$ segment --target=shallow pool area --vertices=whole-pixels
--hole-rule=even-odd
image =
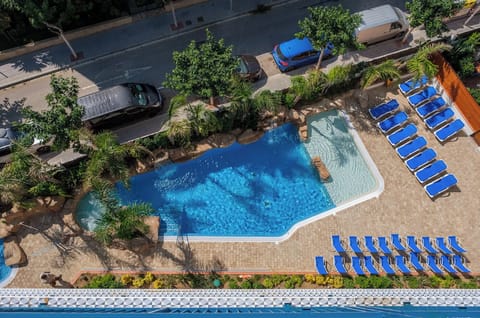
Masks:
[[[309,140],[305,143],[300,141],[295,125],[287,124],[269,131],[258,141],[245,145],[235,143],[229,147],[210,150],[198,158],[185,162],[161,166],[152,171],[131,177],[129,190],[119,183],[115,186],[121,203],[150,202],[161,219],[160,235],[173,239],[179,235],[187,235],[191,238],[257,238],[264,240],[288,237],[295,228],[336,210],[346,202],[353,201],[374,190],[378,184],[349,130],[347,122],[341,113],[333,111],[313,116],[309,120]],[[75,217],[82,227],[91,230],[95,227],[95,221],[102,213],[101,206],[91,193],[80,200]],[[332,179],[323,183],[311,162],[313,156],[320,156],[329,170]]]
[[[10,267],[5,264],[4,251],[4,243],[3,239],[0,239],[0,287],[4,287],[5,286],[12,280],[14,275],[16,272]]]

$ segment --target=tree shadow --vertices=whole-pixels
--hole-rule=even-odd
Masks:
[[[30,54],[22,55],[22,58],[14,59],[11,60],[11,64],[16,70],[24,72],[30,72],[41,71],[41,70],[51,66],[62,66],[62,63],[55,62],[53,57],[49,51],[43,51],[41,52],[35,52]]]
[[[11,102],[9,98],[4,98],[2,102],[0,102],[0,125],[4,127],[11,126],[11,122],[16,121],[21,121],[21,110],[25,105],[26,98],[25,98]]]

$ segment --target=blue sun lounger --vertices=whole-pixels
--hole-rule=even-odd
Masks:
[[[387,256],[380,256],[380,262],[383,268],[387,275],[394,275],[395,273],[394,269],[392,268],[390,264],[389,257]]]
[[[350,246],[353,252],[359,254],[363,253],[362,252],[362,250],[359,245],[359,241],[357,237],[355,236],[350,236],[349,239]]]
[[[442,237],[436,237],[436,245],[439,251],[443,253],[449,255],[454,253],[446,246],[445,239]]]
[[[423,75],[420,79],[421,80],[416,80],[413,78],[407,81],[400,84],[399,85],[399,89],[404,96],[408,95],[414,91],[422,87],[427,84],[428,80],[428,76]]]
[[[412,253],[421,253],[422,251],[418,246],[416,242],[416,240],[415,236],[407,236],[407,244]]]
[[[364,262],[365,267],[369,273],[373,275],[377,275],[379,274],[377,270],[374,265],[372,256],[365,256],[364,261]]]
[[[460,255],[453,255],[452,260],[453,258],[453,264],[458,270],[459,271],[463,273],[470,273],[471,271],[470,269],[466,267],[463,263],[462,258]]]
[[[419,105],[424,102],[428,101],[438,93],[436,89],[432,86],[427,86],[426,88],[419,92],[408,97],[407,98],[409,104],[415,107]]]
[[[417,131],[417,130],[416,126],[412,123],[411,123],[406,126],[394,132],[387,136],[387,139],[393,147],[395,147],[404,142],[412,138],[416,135]]]
[[[427,148],[416,155],[406,160],[405,163],[408,169],[412,172],[429,163],[435,159],[437,155],[435,151],[431,148]]]
[[[422,169],[415,171],[415,175],[417,179],[420,183],[424,183],[433,178],[438,176],[446,171],[447,167],[446,163],[442,160],[438,160],[431,164],[422,168]]]
[[[451,248],[452,249],[459,253],[464,253],[467,251],[462,247],[461,247],[458,241],[456,236],[448,236],[448,242]]]
[[[367,249],[369,252],[374,254],[378,253],[378,251],[376,247],[375,248],[374,240],[372,236],[365,236],[365,245]]]
[[[334,265],[338,273],[344,275],[348,274],[348,272],[345,267],[343,259],[344,258],[340,255],[334,255]]]
[[[391,242],[393,246],[394,246],[397,251],[405,251],[406,249],[401,242],[401,240],[399,234],[391,234]]]
[[[425,191],[426,191],[430,198],[433,198],[443,193],[449,189],[457,184],[457,180],[453,174],[448,174],[424,186]]]
[[[426,252],[432,254],[436,254],[437,252],[437,251],[433,246],[431,242],[431,241],[430,237],[422,237],[422,244]]]
[[[380,250],[385,254],[392,254],[392,252],[388,246],[387,239],[386,241],[386,237],[378,237],[378,241]]]
[[[361,263],[361,259],[360,257],[352,256],[351,261],[352,259],[352,266],[354,270],[357,275],[365,275],[365,273],[362,267]]]
[[[429,129],[434,130],[450,121],[454,116],[454,112],[453,111],[449,106],[438,113],[430,117],[429,117],[424,121],[426,125]]]
[[[446,102],[445,101],[442,97],[439,97],[417,108],[416,109],[417,114],[423,119],[428,117],[438,111],[445,106],[446,106]]]
[[[431,255],[428,255],[427,258],[427,264],[433,273],[438,274],[443,274],[443,272],[438,266],[436,262],[436,260],[435,256]]]
[[[398,100],[394,99],[387,102],[371,108],[368,110],[371,116],[374,120],[377,120],[382,117],[395,111],[399,106]]]
[[[444,142],[454,136],[463,129],[464,125],[464,123],[459,119],[457,119],[435,131],[434,130],[434,134],[440,142]]]
[[[410,254],[410,263],[413,267],[414,269],[418,271],[422,271],[423,272],[425,270],[423,266],[421,264],[417,254],[412,252]]]
[[[343,247],[341,242],[340,237],[339,235],[332,235],[332,245],[334,248],[336,252],[341,253],[346,253],[346,251],[344,247]]]
[[[440,258],[440,264],[448,273],[453,274],[458,272],[453,268],[453,267],[449,260],[448,256],[444,255],[443,254]]]
[[[401,111],[385,119],[378,123],[377,124],[377,125],[383,133],[387,133],[395,128],[399,127],[406,123],[408,118],[408,116],[405,112]]]
[[[326,268],[326,264],[323,257],[321,256],[316,256],[315,259],[315,264],[317,271],[320,275],[328,275],[328,271]]]
[[[397,268],[404,274],[411,274],[411,272],[407,265],[406,266],[404,256],[400,255],[396,255],[398,256],[395,256],[395,263]]]
[[[426,147],[427,143],[426,139],[422,136],[416,136],[418,137],[410,141],[395,149],[400,158],[405,159]]]

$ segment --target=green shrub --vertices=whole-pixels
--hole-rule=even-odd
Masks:
[[[258,282],[253,282],[252,284],[252,288],[255,289],[264,289],[265,287],[262,283]]]
[[[275,286],[271,278],[269,277],[265,277],[267,278],[264,278],[263,282],[263,286],[268,289],[271,289],[275,287]]]
[[[240,289],[240,287],[236,281],[234,280],[229,280],[228,283],[228,288],[233,289]]]
[[[86,288],[99,289],[109,289],[122,288],[124,287],[122,283],[118,281],[116,281],[115,276],[111,274],[107,274],[105,275],[100,275],[93,277],[91,281],[84,287]]]
[[[421,288],[421,282],[419,278],[417,277],[407,277],[406,280],[408,287],[409,288],[416,289]]]
[[[472,96],[479,105],[480,103],[480,88],[468,88],[469,91]]]
[[[343,284],[344,288],[351,289],[355,288],[355,283],[353,279],[349,277],[347,277],[343,279]]]
[[[152,151],[153,150],[160,148],[167,148],[171,145],[166,132],[161,132],[152,136],[146,137],[139,140],[137,142],[141,145]]]
[[[474,281],[470,280],[466,281],[460,281],[457,286],[462,289],[476,289],[478,288],[478,284]]]

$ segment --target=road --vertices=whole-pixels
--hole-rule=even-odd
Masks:
[[[105,57],[78,64],[75,68],[62,71],[56,74],[63,76],[74,76],[79,82],[79,97],[103,88],[127,81],[145,82],[149,83],[162,88],[165,75],[173,69],[172,52],[184,49],[191,40],[200,41],[204,39],[206,32],[202,29],[196,29],[180,35],[155,41],[143,46],[115,53]],[[298,21],[305,17],[309,6],[338,4],[338,1],[319,1],[307,0],[297,1],[293,0],[281,6],[277,6],[263,14],[247,14],[212,25],[209,28],[218,39],[223,38],[227,45],[233,45],[235,54],[245,53],[259,55],[270,51],[275,44],[292,38],[295,32],[299,31]],[[0,91],[0,118],[1,124],[7,126],[10,122],[20,120],[19,108],[29,105],[37,111],[46,109],[45,97],[51,90],[49,86],[51,76],[44,76]],[[165,112],[168,107],[164,107],[163,111],[157,116],[139,122],[128,124],[113,131],[122,143],[153,134],[161,130],[167,119]],[[397,6],[403,9],[405,1],[398,0],[384,1],[378,0],[360,1],[348,0],[341,3],[352,12],[387,3]],[[51,163],[62,163],[67,162],[73,158],[71,153],[57,156],[49,156]],[[288,85],[289,80],[281,79],[285,82],[283,86]],[[265,79],[260,85],[267,84]],[[9,103],[4,102],[5,98],[9,99]],[[278,71],[275,67],[273,74]],[[18,102],[25,98],[25,102]]]

